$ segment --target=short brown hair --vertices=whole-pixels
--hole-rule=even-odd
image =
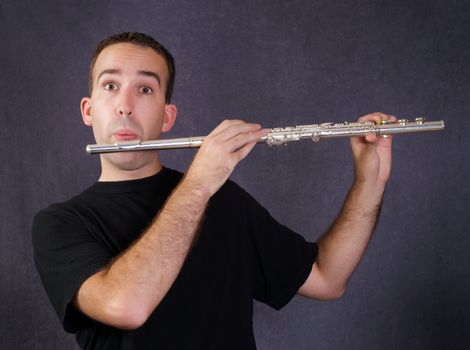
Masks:
[[[88,84],[90,97],[93,89],[93,68],[100,53],[107,47],[114,44],[123,43],[130,43],[144,47],[148,47],[154,50],[158,54],[163,57],[168,67],[169,75],[165,96],[165,102],[170,104],[175,77],[175,64],[174,59],[170,52],[165,47],[148,35],[137,32],[123,32],[111,36],[99,42],[95,49],[93,54],[89,72],[89,79]]]

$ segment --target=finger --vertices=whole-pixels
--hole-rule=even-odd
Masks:
[[[386,114],[379,112],[374,112],[376,113],[371,113],[360,117],[358,120],[359,122],[372,121],[376,123],[377,124],[381,123],[382,120],[388,120],[389,118],[390,117]]]
[[[255,141],[248,143],[235,152],[235,156],[237,157],[237,162],[239,162],[245,158],[253,149],[256,146],[257,142]]]
[[[381,123],[383,121],[395,122],[398,120],[396,116],[379,112],[374,112],[376,113],[371,113],[363,116],[358,119],[359,122],[371,121],[375,122],[377,124]]]
[[[359,122],[368,122],[372,121],[376,124],[382,124],[383,121],[394,122],[398,120],[395,116],[379,112],[374,112],[376,113],[371,113],[363,116],[358,119]],[[351,138],[351,143],[354,144],[381,143],[388,144],[392,141],[387,140],[382,137],[378,137],[372,134],[369,134],[361,138],[360,136]]]
[[[267,135],[269,131],[269,129],[262,129],[258,130],[243,134],[240,134],[234,137],[227,142],[227,146],[229,147],[229,151],[236,151],[241,148],[245,146],[246,144],[254,142],[257,143],[258,140],[262,137]]]
[[[214,136],[218,134],[225,129],[231,126],[239,124],[245,123],[244,121],[236,119],[230,119],[232,120],[227,119],[223,121],[218,125],[218,126],[211,131],[208,136]]]
[[[350,137],[350,143],[354,151],[355,149],[359,150],[363,150],[363,149],[368,147],[369,146],[377,146],[379,142],[379,137],[376,136],[372,134],[367,134],[369,135],[362,136],[358,136]]]
[[[392,138],[391,134],[385,137],[383,136],[377,136],[374,134],[368,134],[364,136],[351,137],[351,144],[354,145],[358,145],[377,144],[381,146],[391,146]]]
[[[360,136],[354,136],[350,137],[351,146],[352,145],[364,145],[377,143],[378,139],[378,137],[374,134],[366,134],[368,135]]]
[[[214,137],[223,142],[225,142],[241,134],[247,134],[252,133],[261,129],[261,125],[252,123],[248,123],[242,122],[244,123],[231,125],[218,133],[218,134]]]
[[[376,135],[372,134],[369,134],[365,136],[365,140],[369,143],[376,143],[378,141],[378,137]]]
[[[379,147],[391,147],[393,139],[394,138],[390,135],[387,135],[385,138],[384,136],[378,137],[377,143]]]

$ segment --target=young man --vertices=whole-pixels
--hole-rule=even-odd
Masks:
[[[207,136],[185,175],[161,166],[157,151],[130,152],[101,155],[101,175],[98,182],[69,201],[50,206],[36,214],[33,226],[33,241],[36,265],[49,298],[66,331],[76,333],[77,341],[83,349],[256,349],[252,327],[252,308],[253,298],[280,310],[296,293],[312,298],[331,299],[342,296],[348,280],[364,252],[378,217],[383,192],[390,173],[391,159],[391,139],[378,139],[373,136],[351,138],[355,164],[355,179],[341,212],[329,231],[316,243],[308,243],[302,237],[275,221],[263,207],[228,178],[237,164],[249,154],[258,140],[268,132],[259,125],[237,120],[225,120]],[[152,38],[140,33],[122,33],[106,39],[96,47],[90,70],[90,96],[81,100],[83,122],[92,128],[97,143],[112,143],[119,140],[158,139],[161,132],[170,131],[175,121],[177,110],[171,99],[175,68],[171,54]],[[360,118],[378,122],[397,118],[381,113],[374,113]]]

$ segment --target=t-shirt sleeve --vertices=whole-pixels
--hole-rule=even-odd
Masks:
[[[32,240],[34,252],[34,261],[49,299],[65,330],[70,333],[83,329],[89,328],[95,321],[78,311],[72,304],[73,299],[80,286],[86,279],[106,266],[111,258],[108,253],[90,234],[78,215],[61,208],[48,208],[36,214],[33,221],[32,232]]]
[[[307,242],[302,236],[276,221],[265,208],[260,205],[257,201],[245,192],[245,206],[250,230],[253,238],[254,250],[254,298],[259,301],[265,303],[278,310],[284,306],[292,299],[309,276],[317,255],[317,243]]]

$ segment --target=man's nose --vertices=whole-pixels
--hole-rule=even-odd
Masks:
[[[124,117],[128,117],[132,116],[132,112],[131,108],[127,105],[122,104],[118,107],[118,111],[119,115],[123,116]]]
[[[130,92],[128,91],[123,90],[118,105],[117,109],[117,113],[121,116],[125,117],[129,117],[132,116],[133,109],[132,106],[132,97]]]

